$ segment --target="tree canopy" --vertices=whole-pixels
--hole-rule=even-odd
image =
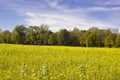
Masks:
[[[70,46],[74,46],[91,47],[120,47],[120,34],[118,30],[116,29],[100,29],[96,27],[93,27],[87,30],[81,30],[75,27],[73,30],[69,31],[66,29],[62,29],[56,32],[51,32],[53,31],[49,30],[49,26],[47,25],[41,24],[43,25],[37,26],[32,26],[26,27],[23,25],[19,25],[15,26],[15,27],[11,33],[9,30],[2,31],[0,28],[0,43],[4,43],[17,44],[22,44],[39,45],[55,45]]]

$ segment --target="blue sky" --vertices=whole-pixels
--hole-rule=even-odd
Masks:
[[[72,28],[77,27],[80,29],[87,29],[91,27],[108,28],[115,28],[120,29],[120,24],[119,20],[120,16],[120,0],[0,0],[0,28],[3,30],[7,29],[11,30],[17,25],[23,24],[23,25],[27,26],[32,25],[36,25],[47,24],[51,30],[56,31],[60,29],[65,28],[69,30],[74,29]]]

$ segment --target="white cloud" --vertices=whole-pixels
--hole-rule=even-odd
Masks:
[[[46,24],[50,26],[50,30],[51,29],[55,31],[58,30],[62,28],[71,29],[75,27],[77,27],[81,29],[87,29],[94,26],[99,27],[105,28],[105,26],[112,26],[107,24],[106,24],[96,20],[91,20],[87,18],[84,17],[84,14],[83,16],[81,15],[82,16],[77,16],[69,14],[64,14],[52,13],[46,14],[34,13],[28,12],[27,11],[26,16],[28,16],[28,18],[26,18],[26,21],[28,25],[37,25]]]

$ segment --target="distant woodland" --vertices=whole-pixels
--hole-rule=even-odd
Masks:
[[[23,25],[18,25],[14,27],[13,31],[10,32],[9,30],[2,31],[1,29],[0,34],[0,43],[16,44],[37,45],[51,45],[68,46],[73,46],[90,47],[120,47],[120,34],[118,30],[116,29],[100,29],[96,27],[93,27],[87,30],[81,30],[75,27],[74,29],[69,31],[66,29],[62,29],[56,32],[52,32],[52,31],[48,29],[50,28],[48,26],[43,24],[44,25],[38,26],[30,26],[27,28]]]

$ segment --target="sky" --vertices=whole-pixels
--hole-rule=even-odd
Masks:
[[[88,29],[92,27],[105,28],[105,29],[109,28],[113,28],[120,29],[120,7],[120,0],[0,0],[0,29],[5,30],[13,30],[13,28],[17,25],[23,25],[27,26],[34,25],[38,26],[42,24],[46,24],[48,25],[50,30],[55,31],[57,31],[64,28],[70,30],[71,30],[75,27],[76,27],[82,30],[84,29]]]

